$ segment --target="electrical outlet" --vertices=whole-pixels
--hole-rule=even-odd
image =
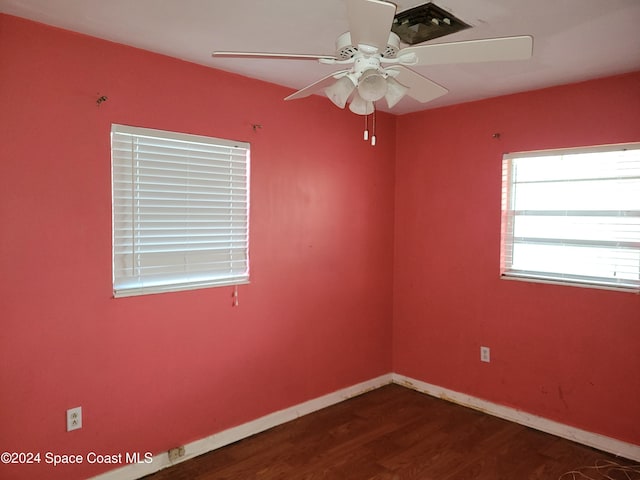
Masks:
[[[173,462],[182,457],[185,455],[185,448],[184,446],[180,446],[169,450],[168,453],[169,461]]]
[[[82,407],[76,407],[67,410],[66,414],[67,424],[67,431],[71,431],[76,430],[82,428]]]
[[[485,346],[481,346],[480,349],[480,358],[482,362],[490,363],[490,348]]]

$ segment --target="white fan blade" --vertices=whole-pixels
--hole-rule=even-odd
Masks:
[[[417,65],[431,65],[442,64],[521,60],[527,59],[532,56],[533,40],[532,36],[518,36],[514,37],[497,38],[466,41],[409,47],[402,49],[398,54],[398,58],[411,52],[417,56]]]
[[[396,6],[391,3],[379,0],[347,0],[347,12],[352,44],[356,47],[361,44],[376,47],[380,53],[385,50],[389,37],[393,20],[396,10]]]
[[[396,65],[386,70],[394,70],[399,72],[395,79],[399,83],[409,88],[406,94],[411,97],[422,103],[426,103],[447,93],[447,89],[419,74],[401,65]]]
[[[319,91],[335,83],[336,79],[349,72],[347,69],[342,71],[336,72],[326,76],[310,85],[286,97],[285,100],[292,100],[306,97]]]
[[[288,59],[318,60],[324,59],[333,60],[337,60],[337,57],[330,55],[299,54],[281,53],[239,52],[221,51],[212,52],[212,57],[229,58],[265,58]]]

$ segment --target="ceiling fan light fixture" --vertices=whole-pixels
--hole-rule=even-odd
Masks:
[[[447,93],[447,89],[409,67],[420,66],[523,60],[531,58],[533,51],[533,37],[529,35],[490,38],[419,45],[426,40],[439,37],[469,26],[432,2],[398,13],[394,0],[345,0],[347,8],[347,23],[350,29],[337,38],[335,55],[326,55],[256,52],[238,52],[218,51],[213,53],[213,57],[306,60],[314,59],[325,65],[341,65],[343,69],[325,76],[287,96],[285,100],[305,98],[315,93],[324,94],[339,108],[344,108],[348,102],[351,111],[360,115],[369,115],[375,111],[375,103],[384,97],[390,108],[394,108],[406,95],[420,103],[427,103]]]
[[[340,108],[344,108],[349,97],[355,88],[355,85],[349,76],[344,76],[339,79],[333,84],[324,89],[326,95],[334,104]]]
[[[374,112],[374,105],[372,101],[365,100],[356,92],[352,100],[349,105],[350,111],[356,114],[361,115],[368,115]]]
[[[360,96],[363,100],[372,102],[379,100],[384,97],[387,92],[387,79],[375,69],[371,69],[364,72],[363,73],[359,80],[357,89]]]
[[[393,108],[404,96],[408,92],[409,88],[401,84],[391,77],[387,77],[387,91],[385,95],[385,99],[387,103],[389,108]]]

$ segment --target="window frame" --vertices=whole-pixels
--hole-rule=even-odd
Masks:
[[[529,212],[516,210],[516,188],[514,163],[519,159],[566,156],[583,154],[619,152],[633,150],[640,154],[640,142],[620,144],[509,153],[503,155],[502,174],[500,268],[501,278],[505,279],[614,290],[640,293],[640,240],[637,236],[640,222],[640,208],[627,210],[622,209],[546,210]],[[536,243],[536,239],[518,237],[514,234],[517,218],[527,215],[565,218],[569,224],[572,217],[619,219],[624,217],[632,227],[631,232],[637,237],[630,241],[610,241],[582,238],[571,239],[563,238],[560,233],[556,238],[539,238],[538,244],[542,245],[546,241],[550,245],[565,247],[606,248],[615,249],[615,252],[626,251],[632,259],[632,269],[638,261],[638,278],[628,279],[577,274],[566,271],[560,272],[514,268],[513,256],[516,244]],[[640,176],[635,173],[629,177],[609,177],[602,179],[580,178],[579,175],[558,180],[540,180],[539,183],[590,181],[613,182],[623,180],[637,181]],[[635,172],[640,166],[634,158],[632,166]],[[631,275],[636,274],[634,269]]]
[[[113,294],[115,298],[249,283],[250,143],[233,140],[118,124],[111,125],[112,275]]]

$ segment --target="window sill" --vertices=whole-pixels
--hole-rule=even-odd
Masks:
[[[577,281],[566,281],[525,275],[511,274],[506,273],[501,275],[501,280],[510,280],[534,283],[538,283],[563,286],[586,288],[605,290],[629,293],[636,294],[636,295],[640,294],[640,289],[633,287],[620,286],[601,284],[589,283]]]

